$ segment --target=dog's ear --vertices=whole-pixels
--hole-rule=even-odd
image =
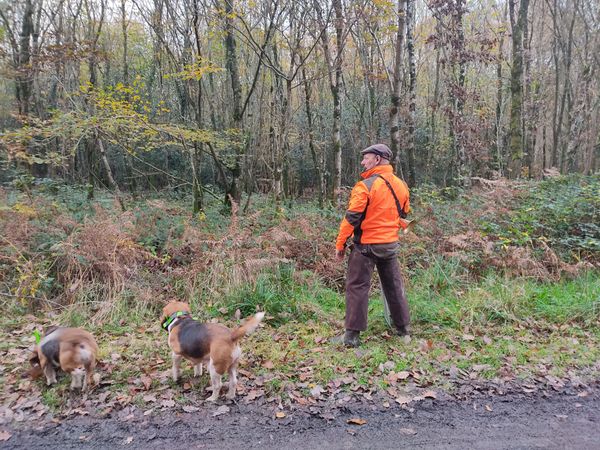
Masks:
[[[29,361],[31,366],[30,369],[23,374],[22,377],[23,378],[29,377],[34,380],[39,378],[43,375],[43,371],[40,362],[39,356],[37,352],[37,348],[30,353]]]
[[[35,348],[35,349],[31,351],[29,358],[30,365],[33,367],[37,365],[38,366],[40,365],[40,361],[39,356],[37,350],[37,348]]]
[[[44,335],[45,336],[47,336],[59,328],[60,327],[56,326],[52,325],[54,326],[50,326],[45,330]]]

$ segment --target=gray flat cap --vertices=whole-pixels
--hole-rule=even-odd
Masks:
[[[361,154],[373,153],[385,159],[390,160],[393,158],[393,154],[387,145],[379,143],[368,147],[361,151]]]

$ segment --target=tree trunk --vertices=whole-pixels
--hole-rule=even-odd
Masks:
[[[409,186],[414,186],[416,182],[415,151],[415,132],[416,110],[416,69],[414,45],[415,4],[416,0],[407,0],[406,38],[407,44],[409,71],[409,100],[407,124],[408,131],[407,138],[408,174],[408,182]]]
[[[319,208],[323,208],[326,194],[326,186],[324,177],[323,162],[322,156],[317,153],[317,151],[314,140],[314,134],[312,118],[311,103],[311,91],[312,87],[307,78],[305,69],[303,66],[302,73],[305,95],[305,110],[307,119],[308,137],[308,144],[315,169],[317,184],[318,202]]]
[[[400,107],[402,78],[401,74],[402,62],[403,43],[405,34],[406,6],[406,0],[398,0],[396,41],[394,47],[394,61],[392,79],[391,104],[389,117],[390,137],[390,148],[394,156],[395,160],[396,169],[402,178],[404,177],[402,167],[402,158],[400,154]]]
[[[521,0],[517,18],[512,30],[512,57],[511,80],[511,107],[510,116],[509,139],[510,154],[509,157],[509,177],[514,179],[520,177],[524,153],[522,112],[523,102],[523,33],[529,5],[529,0]],[[509,5],[511,17],[514,17],[515,7],[515,0],[509,0]]]
[[[242,172],[242,162],[246,149],[246,140],[244,136],[244,131],[242,113],[242,91],[239,72],[238,59],[234,34],[233,9],[233,0],[224,0],[225,22],[225,38],[226,60],[226,68],[229,74],[232,93],[232,113],[233,127],[239,131],[243,137],[243,142],[235,148],[235,158],[231,171],[232,175],[232,179],[226,191],[225,203],[229,203],[230,198],[239,203],[241,198],[240,179]]]
[[[19,107],[19,114],[26,117],[29,113],[30,99],[33,84],[31,76],[31,56],[30,39],[34,31],[33,15],[34,11],[33,5],[31,0],[25,0],[25,7],[20,34],[20,43],[17,69],[19,74],[16,83],[16,95]]]
[[[102,163],[106,171],[107,178],[117,200],[120,206],[122,211],[126,210],[119,187],[114,178],[112,172],[104,147],[103,143],[99,136],[96,133],[95,140],[100,153]]]

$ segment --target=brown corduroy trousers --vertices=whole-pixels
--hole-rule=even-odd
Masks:
[[[391,256],[381,251],[378,244],[368,245],[360,245],[354,244],[349,257],[346,284],[346,305],[345,328],[349,330],[362,331],[366,330],[367,324],[369,293],[373,270],[376,265],[384,293],[387,300],[392,321],[396,329],[406,329],[410,321],[409,307],[404,291],[403,282],[398,261],[395,252]]]

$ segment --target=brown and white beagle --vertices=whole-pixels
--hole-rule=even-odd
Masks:
[[[264,317],[265,312],[260,312],[249,318],[239,327],[232,330],[220,324],[206,323],[200,323],[192,318],[189,305],[184,302],[173,301],[164,306],[161,318],[161,326],[169,333],[168,344],[172,351],[172,374],[175,381],[179,379],[181,359],[185,358],[194,365],[194,376],[202,375],[202,363],[207,364],[210,375],[212,388],[212,395],[206,400],[217,401],[222,385],[222,376],[227,372],[229,377],[227,398],[232,400],[235,396],[237,383],[237,370],[239,359],[242,353],[239,343],[241,338],[253,332],[258,326]]]
[[[47,386],[57,382],[55,369],[59,368],[71,375],[71,389],[79,389],[86,390],[91,380],[97,357],[98,347],[92,335],[87,331],[77,328],[67,328],[54,326],[49,328],[34,349],[30,359],[32,367],[30,374],[34,378],[42,372],[46,376]]]

